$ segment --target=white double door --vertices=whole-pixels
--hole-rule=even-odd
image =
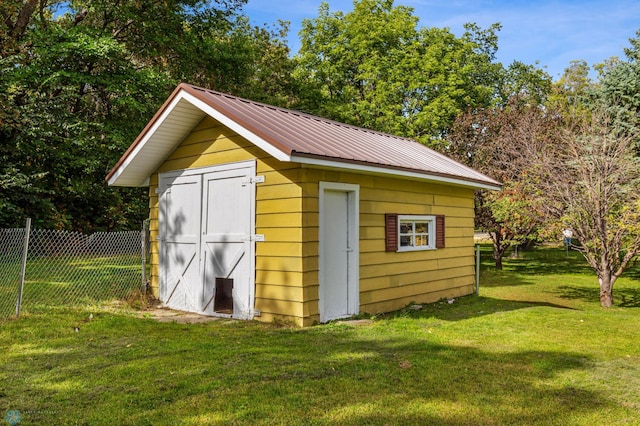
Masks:
[[[255,243],[253,237],[255,230],[255,160],[218,166],[160,174],[159,179],[160,282],[159,295],[162,302],[170,308],[210,315],[230,315],[235,318],[253,319],[254,295]],[[226,293],[232,285],[232,307]],[[226,307],[222,310],[219,301],[226,299]]]

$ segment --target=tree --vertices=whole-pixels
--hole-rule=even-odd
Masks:
[[[590,68],[584,60],[573,60],[565,70],[563,74],[555,85],[556,97],[561,98],[567,105],[574,106],[585,100],[586,95],[594,87],[594,83],[589,76]]]
[[[537,105],[543,105],[546,101],[552,89],[552,78],[547,72],[533,65],[528,65],[519,61],[515,61],[505,69],[501,71],[498,81],[498,89],[496,95],[499,101],[496,105],[505,106],[509,103],[513,103],[515,99],[526,104]]]
[[[0,227],[19,226],[28,214],[37,226],[81,229],[86,231],[138,227],[147,214],[148,203],[144,189],[109,188],[103,178],[179,81],[185,81],[242,96],[248,96],[279,104],[292,102],[294,90],[289,76],[292,65],[285,42],[286,24],[276,31],[250,26],[240,9],[245,0],[182,0],[121,2],[114,0],[76,0],[69,2],[43,0],[9,1],[0,4],[0,163]]]
[[[548,201],[544,203],[552,217],[570,227],[579,243],[574,247],[581,251],[592,269],[596,272],[600,286],[600,302],[603,307],[613,306],[613,285],[640,252],[640,163],[633,148],[633,142],[638,133],[614,125],[614,121],[604,108],[589,114],[575,114],[563,133],[559,144],[549,144],[541,152],[545,155],[538,160],[540,165],[537,169],[540,187]]]
[[[352,12],[330,12],[328,4],[322,2],[317,18],[303,21],[301,36],[302,45],[297,57],[296,77],[306,89],[301,95],[301,108],[326,117],[376,130],[412,138],[427,143],[443,137],[451,126],[456,116],[469,108],[482,108],[490,105],[494,98],[494,80],[499,68],[493,61],[497,47],[498,23],[484,31],[474,24],[468,24],[463,37],[457,37],[447,29],[417,27],[418,21],[411,8],[394,5],[392,0],[355,0]]]
[[[631,47],[624,49],[627,61],[614,56],[603,63],[594,66],[598,73],[598,81],[589,92],[590,98],[587,103],[598,108],[605,108],[609,116],[613,120],[612,125],[621,127],[631,132],[640,125],[640,30],[637,31],[636,38],[630,38]],[[636,141],[636,148],[640,151],[640,141]]]
[[[137,69],[125,47],[108,34],[104,34],[84,25],[65,26],[62,22],[51,22],[45,24],[38,22],[19,41],[20,49],[1,60],[3,74],[0,89],[4,118],[0,124],[0,154],[3,160],[0,174],[15,176],[11,191],[3,192],[0,216],[3,220],[2,226],[18,226],[28,214],[37,226],[76,228],[85,230],[118,228],[134,222],[138,227],[143,219],[144,195],[140,190],[108,188],[104,182],[105,173],[134,137],[136,129],[152,114],[168,87],[167,77],[149,68]],[[3,180],[0,185],[7,186],[8,180]]]
[[[489,233],[493,244],[493,255],[497,269],[502,269],[502,260],[508,248],[536,239],[536,233],[544,217],[544,199],[538,187],[534,170],[539,148],[554,140],[560,121],[559,116],[551,111],[536,105],[527,104],[519,97],[515,97],[504,107],[497,107],[465,114],[458,117],[447,139],[447,153],[462,162],[494,178],[503,183],[503,188],[500,192],[476,191],[475,216],[476,228]]]

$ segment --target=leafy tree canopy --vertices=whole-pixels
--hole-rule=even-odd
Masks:
[[[240,10],[245,0],[182,0],[121,2],[117,0],[85,0],[65,2],[44,0],[15,1],[9,0],[0,5],[0,154],[0,227],[20,226],[26,216],[31,216],[39,226],[73,228],[88,230],[138,227],[147,214],[147,202],[143,190],[108,188],[103,178],[178,82],[186,81],[219,90],[278,104],[291,102],[291,62],[285,40],[288,25],[282,23],[276,31],[250,26]]]
[[[497,23],[484,30],[473,23],[466,24],[464,35],[456,37],[449,29],[418,27],[418,19],[409,7],[395,6],[393,0],[355,0],[353,12],[330,12],[327,2],[320,5],[318,17],[304,21],[300,35],[302,44],[297,57],[296,77],[307,88],[301,95],[301,108],[341,121],[430,143],[441,141],[451,127],[456,116],[469,110],[480,110],[489,106],[504,103],[514,94],[528,93],[532,97],[543,98],[550,88],[550,77],[539,69],[516,63],[506,69],[494,59],[498,48],[497,32],[502,28]]]

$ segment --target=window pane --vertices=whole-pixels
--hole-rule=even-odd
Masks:
[[[428,232],[428,227],[426,222],[416,222],[415,225],[415,232],[418,233],[422,233],[424,234]]]
[[[401,222],[400,225],[400,233],[403,234],[407,234],[412,233],[413,230],[412,227],[413,224],[410,222]]]
[[[435,236],[435,216],[427,215],[398,215],[398,251],[426,250],[434,248],[433,244]]]

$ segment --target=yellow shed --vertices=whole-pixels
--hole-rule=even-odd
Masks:
[[[379,313],[399,309],[411,302],[424,303],[474,292],[474,189],[501,189],[498,182],[413,141],[188,85],[179,85],[107,176],[110,186],[149,186],[151,246],[151,290],[167,307],[209,315],[268,321],[282,319],[304,326],[363,313]]]

